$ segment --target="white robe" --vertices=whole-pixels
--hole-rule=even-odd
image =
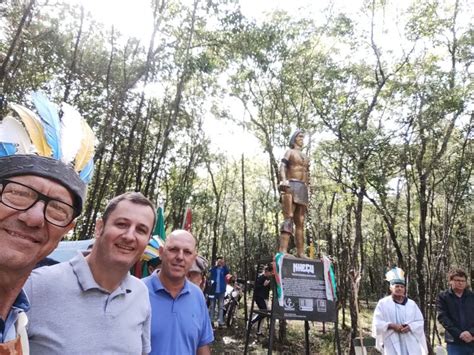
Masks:
[[[428,354],[424,329],[424,320],[420,310],[414,301],[408,299],[404,306],[399,306],[397,315],[397,306],[391,295],[379,300],[374,312],[372,326],[372,334],[376,341],[376,348],[384,354],[389,355],[404,355],[403,348],[407,349],[409,355],[424,355]],[[404,334],[398,333],[393,330],[388,328],[389,323],[402,324],[408,324],[410,327],[410,331]]]

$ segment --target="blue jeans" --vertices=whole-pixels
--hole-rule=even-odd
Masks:
[[[448,355],[474,355],[474,347],[470,345],[466,344],[447,343],[447,349]]]
[[[218,321],[219,325],[225,325],[224,320],[223,313],[224,303],[225,293],[220,293],[222,294],[216,294],[213,296],[215,297],[210,299],[210,319],[212,323],[214,320],[215,312],[216,298],[218,302]]]

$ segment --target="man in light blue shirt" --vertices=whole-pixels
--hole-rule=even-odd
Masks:
[[[151,340],[151,354],[177,354],[184,355],[188,354],[209,355],[210,351],[209,344],[213,342],[214,337],[203,293],[198,286],[187,280],[186,276],[196,257],[196,245],[194,237],[188,232],[184,230],[177,230],[168,235],[165,245],[159,249],[162,262],[160,273],[155,272],[143,280],[148,288],[152,311]]]
[[[26,331],[26,316],[25,319],[24,324],[19,324],[22,315],[29,310],[30,306],[29,305],[28,299],[25,293],[22,290],[11,307],[7,317],[5,321],[0,317],[0,343],[5,344],[12,341],[16,339],[20,332],[19,325],[20,325],[22,329]],[[12,346],[20,346],[20,343],[15,344]]]

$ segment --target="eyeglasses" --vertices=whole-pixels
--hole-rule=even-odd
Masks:
[[[28,186],[21,183],[8,180],[0,180],[0,202],[6,206],[19,211],[25,211],[31,208],[39,201],[44,201],[44,217],[46,221],[53,225],[60,227],[65,227],[71,223],[78,214],[77,210],[72,206],[62,201],[52,198],[43,194]]]
[[[460,283],[463,283],[467,281],[464,279],[453,279],[452,281]]]

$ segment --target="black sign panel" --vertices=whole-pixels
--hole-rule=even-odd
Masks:
[[[273,297],[273,310],[275,317],[280,319],[334,322],[336,315],[335,302],[327,299],[325,283],[323,262],[318,260],[312,260],[284,257],[282,265],[281,279],[283,291],[283,306],[279,305],[277,297]]]

